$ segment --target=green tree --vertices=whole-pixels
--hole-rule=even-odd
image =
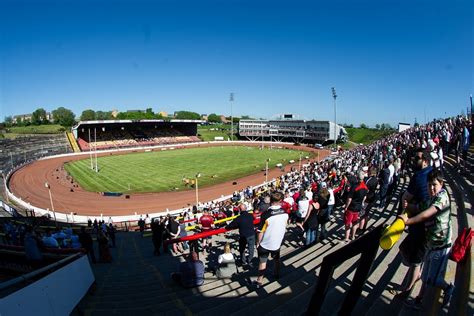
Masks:
[[[70,127],[74,124],[75,120],[75,116],[74,113],[70,110],[63,107],[59,107],[59,108],[55,110],[52,112],[55,124],[59,124],[64,127]]]
[[[208,117],[208,121],[212,123],[220,123],[221,121],[221,117],[214,113],[211,113]]]
[[[380,124],[376,124],[375,127],[378,131],[380,128]]]
[[[185,111],[179,111],[175,113],[175,118],[178,119],[184,119],[195,120],[199,120],[201,119],[201,115],[195,112]]]
[[[32,113],[31,123],[34,125],[40,125],[45,122],[47,121],[46,114],[46,110],[42,108],[39,108]]]
[[[360,126],[360,128],[365,129],[367,129],[367,125],[363,123],[361,123]]]
[[[152,109],[153,108],[147,108],[145,112],[144,118],[147,119],[154,119],[155,117],[155,115]]]
[[[86,109],[88,110],[84,110],[81,115],[80,118],[81,121],[88,121],[95,120],[96,118],[96,113],[95,111],[91,109]]]
[[[240,117],[242,118],[241,119],[243,120],[254,119],[252,118],[251,117],[247,115],[244,115]]]
[[[13,120],[11,116],[6,116],[4,120],[5,126],[7,127],[11,127],[13,123]]]
[[[108,120],[113,119],[111,110],[107,112],[101,111],[96,111],[95,114],[96,119],[99,120]]]

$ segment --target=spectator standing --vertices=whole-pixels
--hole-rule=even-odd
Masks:
[[[151,220],[148,213],[147,215],[146,213],[145,222],[145,229],[151,228]]]
[[[346,203],[344,216],[345,228],[345,237],[344,241],[349,243],[350,239],[348,238],[354,239],[359,225],[358,222],[359,214],[365,201],[368,189],[364,181],[364,173],[360,170],[358,177],[359,183],[351,187]]]
[[[410,294],[411,290],[415,284],[420,278],[421,274],[421,266],[425,253],[425,231],[424,224],[412,224],[408,227],[408,234],[402,242],[399,247],[403,262],[409,268],[400,289],[392,292],[402,297],[406,297]],[[405,210],[409,203],[416,204],[426,205],[430,199],[428,191],[428,175],[432,170],[430,163],[430,153],[419,150],[416,154],[414,164],[414,168],[416,171],[411,179],[408,187],[402,197],[402,205]]]
[[[211,230],[213,226],[214,220],[214,218],[210,215],[208,210],[206,209],[205,209],[200,219],[201,228],[203,232]],[[202,246],[203,250],[207,250],[209,252],[211,245],[210,238],[212,237],[206,237],[202,239]]]
[[[308,247],[316,241],[317,232],[319,223],[318,222],[318,214],[320,210],[320,206],[318,202],[318,196],[314,194],[314,198],[309,204],[308,210],[301,226],[305,228],[306,237],[305,246]]]
[[[427,252],[424,258],[424,265],[421,277],[422,283],[418,296],[412,301],[407,303],[418,310],[421,306],[424,292],[427,286],[432,286],[442,289],[444,293],[443,302],[443,306],[449,305],[454,289],[454,285],[446,282],[444,277],[451,247],[451,237],[452,233],[450,217],[451,213],[450,199],[446,190],[443,186],[444,182],[442,173],[438,170],[432,170],[428,175],[428,183],[430,199],[428,206],[411,204],[407,205],[407,210],[412,214],[417,214],[409,217],[405,214],[399,216],[408,226],[415,224],[423,224],[425,229],[426,245]]]
[[[323,240],[327,238],[327,232],[326,225],[330,218],[329,209],[329,205],[330,195],[326,182],[321,182],[321,188],[318,193],[317,199],[319,204],[320,209],[318,213],[318,228],[316,232],[316,241]],[[319,237],[319,225],[321,228],[321,237]]]
[[[265,195],[262,201],[259,203],[258,208],[260,212],[262,214],[266,212],[270,206],[270,196],[266,195]]]
[[[116,246],[116,242],[115,229],[112,223],[108,223],[110,224],[107,227],[107,233],[109,237],[112,242],[112,247],[115,248]]]
[[[138,222],[139,229],[141,233],[143,233],[145,229],[145,222],[142,218],[141,216]]]
[[[467,123],[466,123],[463,128],[462,131],[461,146],[462,152],[462,161],[463,171],[467,173],[468,172],[467,165],[467,154],[469,149],[470,143],[470,138],[469,131],[467,127]]]
[[[108,242],[108,239],[105,234],[102,230],[99,230],[98,236],[97,239],[99,246],[99,259],[101,262],[108,263],[112,262],[112,257],[110,253]]]
[[[280,261],[280,248],[284,238],[288,221],[288,214],[281,208],[280,204],[283,198],[282,193],[278,192],[271,193],[271,206],[262,216],[258,231],[258,236],[257,247],[259,262],[258,273],[258,277],[255,283],[257,287],[260,287],[265,273],[268,256],[271,255],[274,261],[274,276],[279,279]]]
[[[380,199],[379,208],[382,210],[386,207],[387,203],[387,199],[390,176],[389,163],[387,160],[384,164],[384,165],[383,169],[381,169],[379,174],[380,194]]]
[[[96,259],[94,251],[93,242],[91,235],[87,232],[85,227],[81,227],[81,232],[79,235],[79,241],[82,247],[86,250],[89,257],[92,261],[94,263],[96,263]]]
[[[175,239],[180,237],[180,231],[181,229],[179,224],[173,216],[169,216],[168,220],[168,224],[167,228],[170,234],[172,239]],[[182,246],[180,242],[175,242],[172,244],[173,252],[176,253],[183,253],[183,251]]]
[[[164,229],[164,224],[165,218],[161,219],[162,218],[154,218],[152,221],[151,225],[152,235],[152,240],[154,247],[154,256],[158,256],[162,253],[160,253],[160,249],[162,245],[163,236],[165,228]]]
[[[363,213],[360,224],[361,230],[363,232],[366,230],[368,221],[370,218],[371,212],[376,202],[376,192],[378,181],[376,176],[377,172],[375,167],[371,167],[369,170],[369,177],[365,181],[366,185],[368,189],[365,206],[363,208]]]
[[[242,203],[239,206],[240,211],[240,215],[236,218],[228,225],[226,227],[227,230],[238,228],[240,237],[239,240],[239,251],[241,260],[243,265],[247,265],[252,266],[252,260],[254,256],[255,238],[255,232],[253,223],[254,219],[253,215],[248,212],[246,205]],[[247,260],[245,253],[245,248],[248,248],[249,256]]]

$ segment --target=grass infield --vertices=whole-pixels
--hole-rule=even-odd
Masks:
[[[199,180],[199,187],[213,185],[245,176],[261,172],[265,167],[265,159],[270,159],[269,168],[273,168],[279,163],[286,165],[289,160],[299,161],[300,153],[304,157],[311,153],[285,149],[260,149],[256,147],[232,146],[223,146],[221,147],[195,148],[137,153],[99,157],[98,160],[99,172],[97,173],[90,168],[90,159],[85,159],[64,164],[65,168],[74,179],[87,191],[100,192],[113,192],[132,193],[157,192],[192,189],[183,185],[183,177],[193,179],[197,173],[201,173]],[[262,182],[264,177],[262,172]]]

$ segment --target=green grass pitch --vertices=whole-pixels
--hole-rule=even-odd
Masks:
[[[124,193],[149,192],[158,192],[176,190],[186,190],[182,181],[183,177],[194,178],[197,173],[201,173],[199,180],[199,188],[239,178],[244,176],[261,172],[265,167],[265,159],[270,159],[269,168],[274,168],[277,163],[287,164],[289,160],[298,161],[301,153],[303,157],[310,153],[284,149],[260,149],[256,147],[232,146],[223,146],[221,147],[197,148],[136,153],[99,157],[98,162],[99,169],[98,173],[90,169],[90,159],[85,159],[65,164],[65,168],[74,179],[86,190],[96,192],[120,192]],[[262,182],[265,180],[262,172]]]

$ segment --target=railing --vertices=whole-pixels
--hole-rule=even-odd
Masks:
[[[185,236],[173,239],[165,240],[163,243],[163,247],[165,247],[171,244],[176,243],[187,241],[193,241],[212,236],[224,233],[231,230],[229,230],[224,227],[223,228],[219,228],[206,231],[194,234],[189,236]],[[261,222],[260,221],[259,217],[258,219],[254,219],[253,225],[257,225]],[[218,220],[221,222],[225,221],[227,219],[221,219],[223,220]],[[231,218],[227,218],[228,221]],[[236,215],[234,218],[237,217]]]
[[[15,196],[9,189],[8,184],[11,175],[16,171],[34,161],[29,161],[17,166],[10,170],[7,176],[7,193],[10,199],[24,208],[34,211],[43,216],[48,214],[52,219],[54,215],[53,212],[48,209],[43,209],[32,205]],[[94,216],[74,215],[74,213],[67,214],[56,210],[56,218],[58,222],[74,223],[79,224],[83,224],[87,223],[88,219],[107,220],[102,215],[98,216]],[[143,214],[139,214],[135,213],[135,215],[112,216],[113,223],[126,222],[133,222],[138,221]],[[226,141],[215,141],[213,142],[204,142],[181,144],[179,145],[185,147],[190,146],[212,144],[247,144],[250,142],[242,141],[234,141],[230,142]],[[172,148],[177,145],[161,145],[163,146],[140,147],[129,149],[102,150],[97,153],[106,153],[126,151],[137,150],[144,150],[148,148]],[[87,151],[78,153],[73,153],[44,157],[39,160],[43,160],[64,157],[68,157],[84,155],[88,155]],[[165,214],[179,214],[189,209],[190,208],[181,208],[183,209],[167,210]],[[233,195],[226,195],[212,201],[210,202],[220,202],[231,198]],[[253,187],[254,190],[272,183],[276,180],[271,180],[267,182]],[[164,216],[163,211],[158,213],[149,213],[150,217]],[[288,143],[279,143],[283,145],[292,145]],[[274,142],[273,145],[278,144]]]
[[[323,304],[335,270],[339,266],[346,261],[360,254],[361,256],[353,280],[342,304],[339,310],[339,315],[350,315],[358,300],[361,294],[363,286],[367,279],[378,250],[379,244],[379,239],[383,230],[383,226],[381,225],[339,250],[324,257],[319,275],[317,286],[311,299],[305,315],[318,315]]]
[[[81,152],[81,150],[78,145],[78,144],[73,135],[71,132],[66,132],[67,138],[68,139],[71,146],[74,152]]]

